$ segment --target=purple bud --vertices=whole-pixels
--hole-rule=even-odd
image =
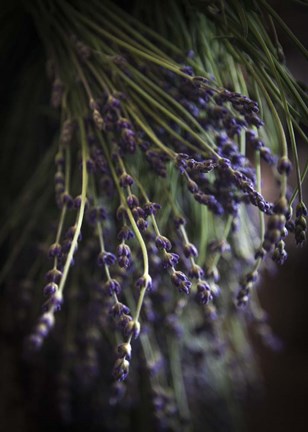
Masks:
[[[81,205],[82,199],[81,195],[78,195],[78,196],[74,198],[73,203],[73,205],[75,209],[79,209]]]
[[[28,339],[27,338],[27,342],[29,345],[30,349],[34,349],[36,350],[40,349],[43,343],[43,337],[40,335],[35,333],[31,335],[30,335]]]
[[[125,268],[127,269],[130,265],[131,261],[131,251],[128,245],[127,245],[123,243],[118,246],[117,251],[118,262],[120,267]]]
[[[187,277],[183,272],[179,271],[174,271],[172,275],[171,276],[171,280],[173,284],[177,287],[179,287],[182,282],[184,282],[188,281]]]
[[[139,206],[139,201],[137,197],[133,194],[132,194],[127,197],[127,203],[130,209],[132,209],[137,206]]]
[[[140,323],[134,320],[132,320],[128,322],[125,327],[124,330],[125,337],[131,337],[135,339],[137,339],[140,333]]]
[[[120,329],[124,330],[127,325],[131,320],[132,322],[132,318],[131,316],[126,314],[122,314],[119,318],[118,324]]]
[[[120,100],[111,95],[109,95],[106,105],[107,108],[118,109],[120,108],[121,104]]]
[[[52,312],[46,312],[40,317],[39,322],[45,325],[48,329],[49,330],[54,326],[55,320],[54,316]]]
[[[144,218],[140,217],[142,218],[138,218],[136,224],[137,222],[137,225],[140,231],[144,231],[146,230],[148,226],[148,223]]]
[[[119,345],[118,345],[117,349],[117,353],[120,358],[125,358],[130,361],[132,348],[130,343],[123,343]]]
[[[48,271],[45,276],[46,280],[49,282],[59,283],[60,280],[62,276],[62,272],[57,269],[53,269],[49,271]]]
[[[275,163],[275,158],[272,153],[270,149],[267,147],[262,147],[260,150],[260,156],[262,159],[263,160],[270,165],[274,165]]]
[[[129,308],[125,305],[119,302],[117,302],[112,306],[111,311],[110,311],[114,318],[118,318],[123,315],[129,316],[128,315],[130,312]]]
[[[132,186],[134,182],[133,178],[129,175],[127,173],[123,173],[120,177],[119,182],[121,187],[123,188],[127,188],[128,186]]]
[[[67,208],[70,209],[73,207],[73,199],[71,195],[65,192],[61,195],[61,197],[62,205],[66,205]]]
[[[97,262],[100,267],[102,267],[105,265],[110,266],[114,264],[116,260],[116,256],[113,254],[109,252],[103,251],[98,255]]]
[[[121,148],[133,154],[136,149],[136,143],[135,132],[130,129],[126,128],[123,128],[121,132]]]
[[[55,176],[54,177],[55,184],[57,184],[64,185],[65,181],[64,174],[61,172],[56,172]]]
[[[159,249],[163,249],[168,251],[172,248],[170,240],[168,238],[161,235],[158,235],[155,240],[156,247]]]
[[[196,257],[198,256],[198,251],[196,247],[191,243],[188,243],[184,245],[184,255],[187,257],[185,258]]]
[[[50,298],[47,303],[47,306],[52,306],[55,311],[59,311],[61,308],[63,301],[63,297],[62,292],[58,291],[56,291]],[[43,306],[44,307],[46,304]]]
[[[129,372],[129,361],[124,358],[121,358],[116,360],[112,373],[114,378],[118,381],[124,381],[126,378]]]
[[[119,282],[115,279],[109,279],[104,285],[104,291],[106,295],[110,295],[111,296],[114,294],[119,295],[121,290],[121,286]],[[117,304],[119,304],[118,302]]]
[[[95,170],[95,165],[94,161],[90,158],[89,157],[86,161],[86,168],[88,173],[93,173]]]
[[[204,281],[197,283],[197,293],[196,297],[198,302],[202,304],[208,304],[212,299],[211,291],[210,288],[209,284]]]
[[[134,234],[132,230],[126,225],[124,225],[119,232],[117,237],[120,241],[124,241],[128,240],[132,238],[134,238]]]
[[[195,264],[195,265],[192,266],[189,271],[189,275],[191,278],[200,279],[204,276],[204,271],[200,266]]]
[[[179,255],[174,253],[168,253],[166,252],[163,257],[162,262],[162,264],[165,269],[169,267],[171,268],[175,267],[178,263],[179,259]]]
[[[60,257],[62,253],[62,249],[60,244],[59,243],[55,243],[51,245],[48,252],[49,257],[52,258],[56,257]]]
[[[174,220],[175,225],[176,229],[180,229],[178,228],[182,225],[184,226],[186,224],[186,220],[183,217],[179,216],[180,217],[175,217]]]
[[[136,283],[136,287],[141,290],[141,289],[145,288],[149,290],[153,289],[152,288],[152,278],[148,275],[147,277],[143,276],[138,279]]]
[[[56,283],[52,282],[50,282],[44,287],[43,291],[45,296],[50,296],[54,294],[58,289],[58,285]]]
[[[157,211],[162,207],[159,204],[151,202],[147,202],[149,203],[146,203],[143,209],[144,209],[144,213],[145,217],[147,217],[151,215],[156,215]]]

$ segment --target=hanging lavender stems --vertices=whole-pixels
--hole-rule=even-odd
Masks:
[[[13,277],[14,267],[18,268],[17,277],[31,279],[43,287],[42,312],[34,310],[38,318],[25,342],[26,352],[35,356],[35,352],[54,342],[59,353],[59,411],[65,421],[91,416],[92,410],[103,412],[109,407],[121,406],[122,411],[109,413],[113,421],[127,419],[127,406],[137,410],[145,398],[149,413],[144,423],[153,421],[157,430],[198,430],[198,405],[210,430],[213,419],[223,418],[218,430],[241,430],[235,394],[242,394],[248,385],[255,385],[257,373],[247,335],[247,322],[255,320],[265,343],[273,345],[275,340],[259,302],[257,286],[264,262],[270,257],[281,266],[287,258],[285,239],[289,232],[294,232],[296,243],[301,245],[305,242],[307,209],[304,203],[303,182],[307,169],[300,170],[295,131],[307,141],[302,125],[307,121],[307,96],[282,62],[282,50],[275,32],[273,40],[262,15],[268,16],[268,25],[273,31],[276,22],[286,29],[274,10],[263,0],[254,8],[247,9],[243,1],[215,2],[173,1],[142,2],[134,1],[129,12],[108,1],[33,1],[26,5],[44,49],[51,92],[49,114],[53,119],[52,127],[56,143],[48,149],[12,210],[13,215],[0,232],[0,242],[7,241],[14,228],[22,226],[24,217],[17,210],[25,203],[37,201],[18,241],[12,249],[0,277]],[[263,196],[262,181],[265,163],[271,172],[277,196],[272,204]],[[37,254],[32,265],[17,263],[22,250],[44,238],[45,242]],[[288,179],[292,168],[296,170],[297,184],[292,195]],[[290,32],[291,37],[306,57],[307,51]],[[22,166],[22,155],[16,155],[18,167]],[[104,426],[109,419],[97,420]],[[90,400],[88,394],[101,396]]]

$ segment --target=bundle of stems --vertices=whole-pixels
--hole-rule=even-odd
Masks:
[[[260,382],[246,327],[253,322],[263,341],[274,348],[280,346],[260,305],[257,286],[261,278],[260,269],[273,261],[282,266],[287,258],[285,239],[290,234],[300,246],[305,240],[307,210],[303,200],[302,185],[308,165],[300,167],[295,134],[307,142],[304,128],[307,122],[307,92],[291,75],[285,64],[275,25],[286,31],[306,58],[308,53],[266,1],[179,1],[133,2],[124,9],[109,1],[33,0],[24,4],[24,12],[36,30],[39,42],[32,61],[23,68],[19,78],[25,89],[18,92],[4,131],[3,169],[13,166],[12,187],[22,192],[12,201],[6,194],[9,210],[0,230],[0,243],[10,248],[0,276],[17,305],[17,321],[26,327],[24,348],[27,358],[48,355],[48,345],[59,354],[52,371],[58,380],[58,409],[64,421],[76,423],[99,412],[93,421],[113,430],[125,430],[135,410],[141,430],[150,422],[154,430],[196,430],[207,421],[208,430],[241,430],[237,396]],[[271,196],[265,198],[262,189],[263,172],[270,172]],[[37,135],[25,134],[24,144],[20,147],[20,133],[25,118]],[[51,88],[50,107],[42,106],[47,85]],[[42,59],[46,59],[48,85],[42,75]],[[3,29],[3,35],[11,35],[15,21]],[[291,187],[289,176],[293,169],[297,183]],[[46,138],[46,144],[38,146],[39,136]],[[37,122],[36,109],[46,120]]]

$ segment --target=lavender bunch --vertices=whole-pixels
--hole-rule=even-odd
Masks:
[[[307,141],[301,124],[307,113],[307,95],[292,77],[281,60],[281,47],[271,40],[260,13],[267,12],[271,25],[279,18],[265,1],[251,10],[239,1],[225,2],[224,13],[220,14],[220,2],[200,2],[200,12],[193,2],[152,2],[144,11],[142,2],[135,1],[128,11],[108,1],[33,1],[26,6],[43,46],[51,95],[49,128],[55,135],[54,142],[46,147],[36,169],[12,209],[12,215],[1,231],[1,242],[18,226],[23,226],[23,233],[3,268],[1,278],[15,279],[27,301],[22,303],[21,322],[32,322],[23,346],[27,356],[33,357],[52,340],[59,357],[57,365],[59,413],[66,422],[76,422],[95,413],[99,424],[121,431],[132,410],[137,410],[146,395],[149,414],[144,421],[155,425],[153,430],[191,430],[198,427],[198,406],[206,405],[205,420],[215,406],[224,413],[221,429],[241,426],[235,422],[233,396],[256,384],[256,371],[250,367],[254,360],[247,338],[247,325],[253,320],[259,325],[264,342],[274,341],[274,337],[259,303],[257,287],[262,263],[270,257],[279,265],[286,261],[285,239],[290,231],[300,246],[305,240],[307,210],[303,200],[302,184],[307,168],[300,172],[294,129]],[[265,165],[270,169],[278,197],[272,203],[262,194],[262,171]],[[10,273],[24,250],[30,247],[31,260],[26,257],[16,273]],[[19,209],[29,202],[34,204],[27,225]],[[294,164],[298,184],[291,191],[287,180]],[[42,285],[43,311],[38,313],[40,300],[37,285]],[[89,392],[95,396],[85,405],[81,402]],[[22,165],[23,152],[13,156]],[[101,408],[109,406],[107,415],[98,414]],[[288,130],[291,152],[288,146],[284,124]],[[223,36],[228,32],[237,43]]]

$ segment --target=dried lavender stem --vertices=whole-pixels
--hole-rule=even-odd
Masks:
[[[83,220],[86,203],[86,199],[88,183],[88,176],[86,164],[87,156],[87,152],[86,137],[84,127],[83,120],[79,118],[78,121],[79,124],[82,153],[82,182],[81,199],[81,203],[78,214],[76,222],[76,228],[69,251],[67,256],[59,286],[58,290],[62,293],[67,278],[74,252],[78,242],[78,238],[80,234]]]

